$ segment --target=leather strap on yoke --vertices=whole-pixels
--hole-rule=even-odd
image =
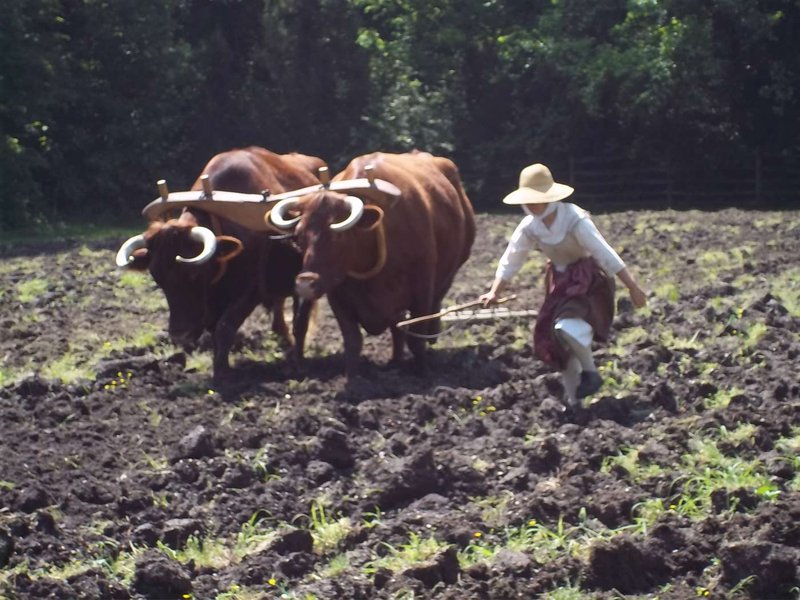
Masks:
[[[376,262],[369,270],[362,272],[348,271],[347,275],[355,279],[365,280],[372,277],[382,270],[385,265],[387,257],[386,239],[385,235],[383,210],[379,206],[371,205],[374,209],[378,211],[380,215],[376,228],[377,257]]]
[[[218,240],[232,242],[235,246],[234,250],[221,257],[216,258],[218,266],[217,272],[211,281],[211,285],[218,283],[227,271],[228,262],[235,258],[243,251],[244,247],[243,243],[236,237],[225,235],[221,235],[222,228],[219,218],[216,214],[210,214],[212,229]]]

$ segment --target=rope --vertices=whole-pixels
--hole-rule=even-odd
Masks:
[[[417,338],[428,340],[434,339],[438,339],[442,335],[457,327],[454,324],[436,334],[421,334],[410,331],[405,331],[406,335]]]

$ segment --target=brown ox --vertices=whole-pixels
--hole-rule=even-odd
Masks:
[[[229,353],[238,329],[260,302],[273,313],[272,330],[292,347],[292,358],[302,357],[312,302],[304,301],[294,303],[293,340],[284,319],[283,308],[285,299],[293,294],[294,280],[302,264],[301,256],[288,240],[273,240],[268,232],[250,230],[232,221],[193,207],[185,207],[177,218],[153,220],[145,233],[132,237],[122,245],[116,258],[119,266],[135,269],[147,269],[166,296],[169,308],[169,333],[174,342],[191,350],[204,330],[212,332],[214,350],[213,373],[215,382],[222,382],[229,373]],[[228,151],[214,156],[203,169],[214,189],[242,193],[281,192],[318,183],[315,173],[325,164],[320,159],[298,154],[278,155],[257,146]],[[192,189],[201,190],[201,181],[199,177]]]
[[[378,153],[357,157],[331,181],[331,189],[281,201],[274,206],[267,218],[279,228],[294,229],[295,242],[303,253],[302,271],[296,278],[297,291],[303,297],[316,299],[325,294],[342,332],[347,372],[349,376],[357,372],[363,341],[360,326],[369,334],[378,334],[390,328],[392,336],[392,361],[400,361],[407,343],[418,367],[424,371],[425,337],[439,332],[439,321],[422,322],[411,327],[409,336],[394,325],[409,313],[413,317],[438,312],[457,271],[469,256],[475,233],[473,210],[462,186],[458,169],[451,160],[420,152],[403,154]],[[361,193],[362,199],[332,189],[347,189],[345,182],[364,178],[389,181],[400,192],[397,197],[374,190],[352,190],[352,194]]]

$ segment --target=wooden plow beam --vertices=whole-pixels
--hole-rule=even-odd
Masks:
[[[468,320],[472,318],[480,319],[499,318],[510,316],[516,316],[538,314],[533,311],[509,311],[508,309],[486,308],[465,313],[464,311],[484,304],[480,299],[462,304],[448,307],[434,314],[426,315],[404,320],[395,324],[399,328],[406,327],[416,323],[424,322],[433,319],[440,318],[444,321],[451,321]],[[497,305],[505,303],[516,299],[516,294],[498,299],[495,303]],[[522,313],[518,315],[515,313]]]
[[[502,318],[523,317],[538,317],[538,310],[531,309],[511,310],[507,308],[489,308],[480,310],[465,312],[458,312],[446,315],[441,318],[442,322],[458,321],[481,320],[489,320]]]

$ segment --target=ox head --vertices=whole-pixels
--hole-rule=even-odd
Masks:
[[[342,282],[347,277],[366,279],[377,273],[385,260],[385,248],[382,237],[382,225],[383,211],[377,206],[366,205],[357,197],[329,191],[325,191],[296,198],[287,198],[277,203],[266,217],[272,225],[282,230],[293,231],[295,244],[303,255],[303,268],[296,278],[296,291],[302,297],[308,299],[319,298]]]
[[[210,229],[199,225],[195,216],[187,210],[177,219],[152,222],[145,233],[131,237],[121,245],[116,257],[118,267],[136,270],[148,270],[157,284],[164,292],[169,308],[169,335],[175,343],[190,349],[209,325],[207,293],[220,271],[220,265],[239,254],[242,249],[241,241],[224,236],[217,237]]]

